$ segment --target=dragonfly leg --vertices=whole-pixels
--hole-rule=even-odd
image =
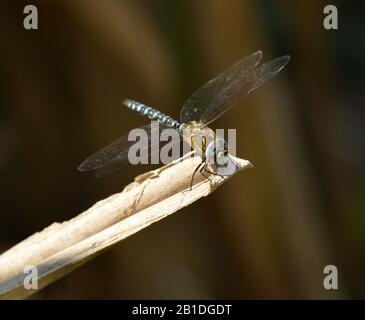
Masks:
[[[199,169],[199,168],[206,163],[203,162],[199,164],[194,171],[192,177],[190,187],[190,191],[192,191],[193,181],[196,173]]]
[[[204,174],[204,172],[206,172],[207,163],[204,163],[204,166],[202,167],[201,168],[199,171],[202,176],[210,181],[211,185],[213,182],[209,177]]]

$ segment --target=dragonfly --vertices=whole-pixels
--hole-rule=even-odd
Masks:
[[[152,120],[157,120],[159,125],[158,129],[150,124],[140,127],[147,133],[150,144],[155,130],[166,128],[176,129],[182,139],[187,129],[196,133],[209,129],[208,125],[220,117],[243,97],[251,92],[276,75],[286,66],[290,59],[289,55],[282,56],[260,65],[263,55],[261,49],[237,62],[195,91],[185,102],[180,111],[180,122],[153,107],[126,98],[123,103],[126,107]],[[128,134],[112,142],[90,156],[78,167],[78,171],[88,171],[95,170],[98,178],[118,171],[129,164],[128,155],[129,148],[136,142],[128,140]],[[204,139],[201,148],[201,161],[194,171],[190,186],[191,191],[194,177],[198,170],[203,176],[207,178],[204,172],[215,174],[214,171],[209,170],[208,164],[213,163],[216,168],[227,162],[228,152],[227,142],[221,138],[213,136],[208,144]],[[194,134],[186,139],[194,146]]]

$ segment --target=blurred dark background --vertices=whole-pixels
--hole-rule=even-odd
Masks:
[[[93,0],[33,1],[9,1],[0,8],[0,198],[1,204],[0,253],[55,221],[64,221],[84,211],[97,201],[122,190],[135,176],[149,169],[143,166],[132,166],[112,176],[102,179],[76,171],[77,166],[90,154],[134,127],[146,124],[146,120],[120,105],[123,98],[131,98],[156,107],[177,118],[183,101],[197,88],[239,59],[259,49],[263,49],[265,61],[289,53],[292,58],[288,66],[275,78],[244,99],[213,124],[212,128],[237,128],[237,155],[253,162],[255,167],[236,176],[211,195],[123,241],[66,277],[44,289],[34,297],[42,299],[68,298],[208,298],[365,298],[365,138],[364,133],[365,9],[360,1],[331,1],[339,10],[339,30],[325,30],[323,25],[325,1],[164,0]],[[39,12],[39,31],[23,29],[23,7],[28,4],[36,5]],[[339,290],[324,290],[323,285],[323,267],[329,264],[337,265],[339,275]]]

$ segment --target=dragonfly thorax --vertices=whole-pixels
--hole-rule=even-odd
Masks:
[[[217,166],[221,166],[225,165],[227,161],[228,151],[228,146],[227,142],[223,139],[217,137],[212,129],[200,122],[193,121],[187,124],[184,128],[183,133],[184,140],[188,142],[191,146],[194,151],[205,161],[205,160],[209,163],[214,164]]]
[[[208,146],[215,138],[215,134],[213,130],[203,124],[199,122],[192,121],[184,125],[182,132],[182,135],[185,142],[187,142],[196,153],[198,155],[204,160],[206,157],[206,150]]]

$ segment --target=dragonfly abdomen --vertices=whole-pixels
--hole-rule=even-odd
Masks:
[[[147,117],[152,120],[156,120],[163,124],[164,124],[181,132],[184,126],[184,125],[175,120],[169,116],[163,113],[152,107],[150,107],[136,101],[128,99],[125,99],[123,103],[126,106],[130,109],[142,115]]]

